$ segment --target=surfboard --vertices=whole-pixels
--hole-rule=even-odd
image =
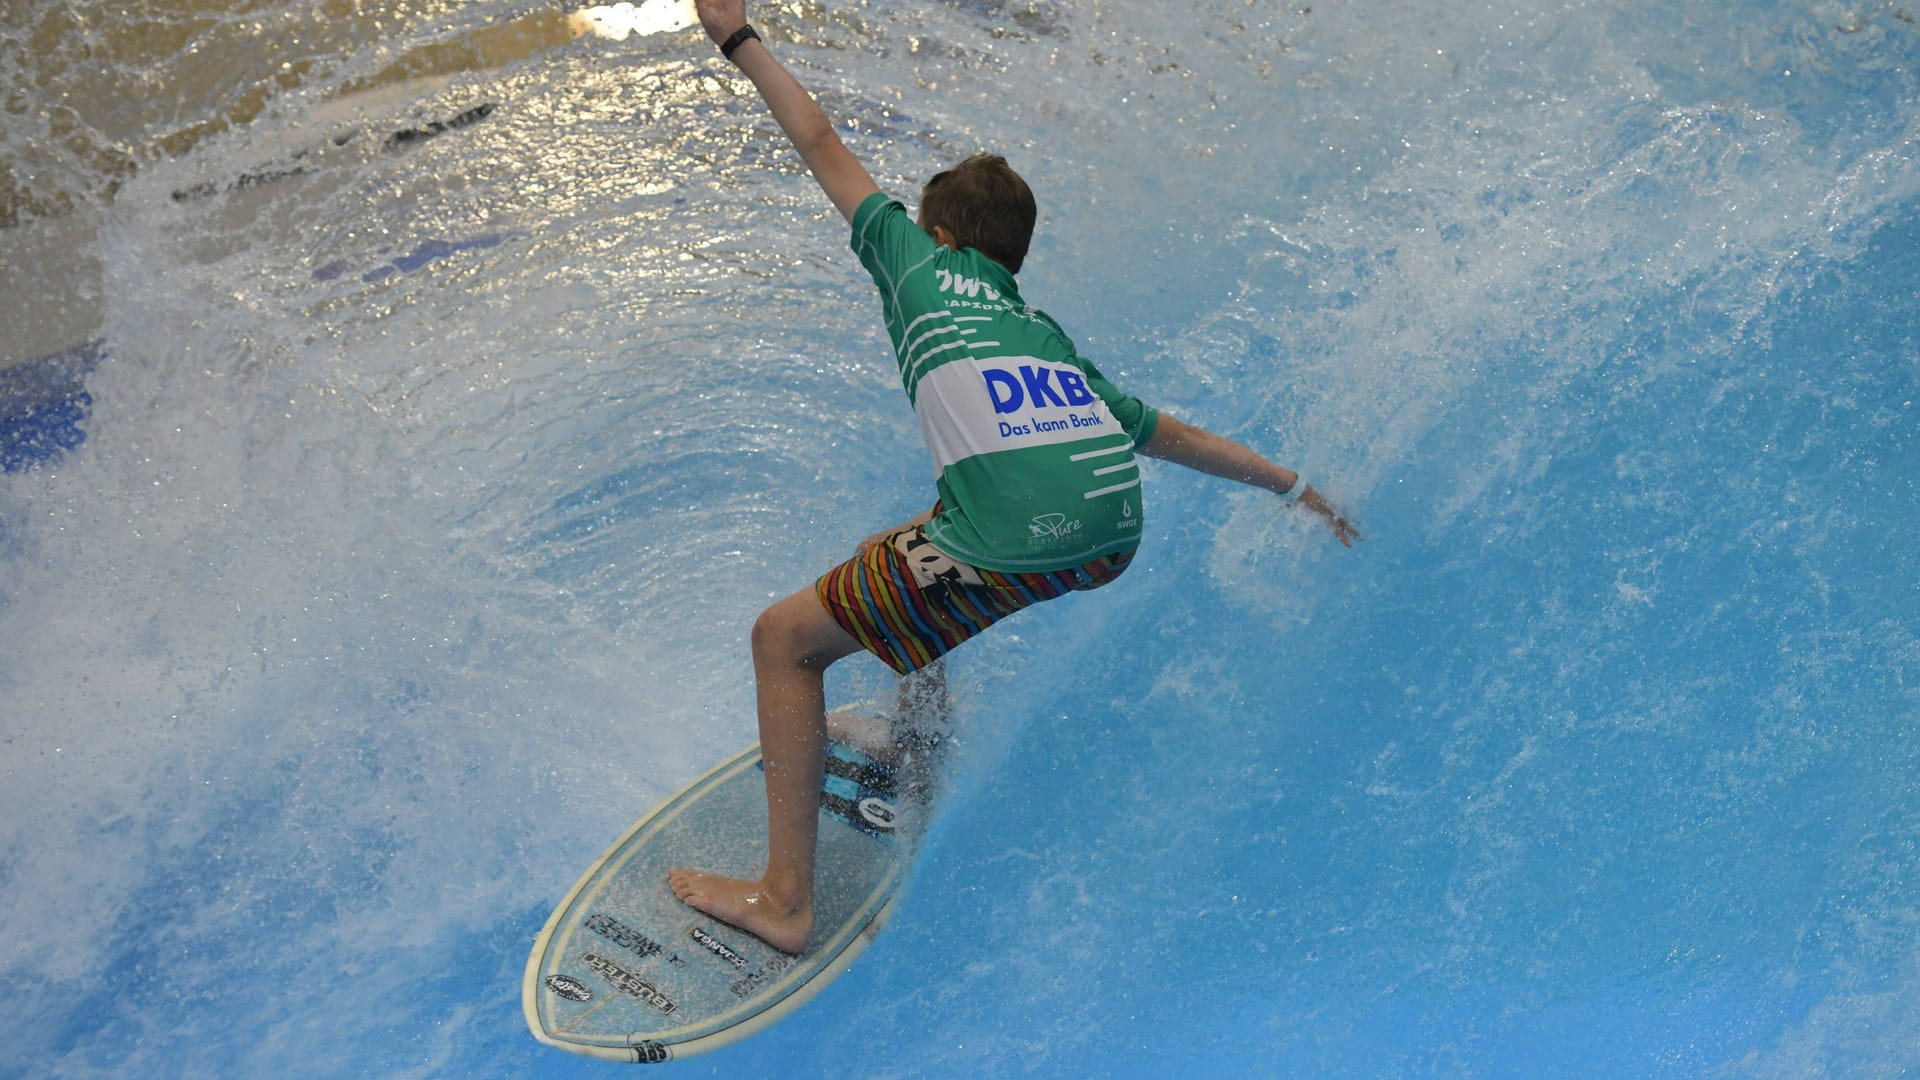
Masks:
[[[523,980],[523,1011],[534,1036],[547,1045],[596,1058],[643,1064],[677,1060],[743,1039],[790,1014],[842,973],[865,949],[891,916],[912,861],[924,801],[899,772],[852,746],[831,742],[821,797],[813,938],[805,953],[793,957],[679,902],[667,886],[671,866],[695,866],[733,876],[755,877],[764,867],[766,803],[760,751],[756,745],[727,760],[642,818],[591,867],[554,911],[533,946]]]

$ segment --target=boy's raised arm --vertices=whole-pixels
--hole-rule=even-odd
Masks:
[[[697,0],[697,9],[703,28],[712,40],[729,52],[729,57],[754,84],[776,119],[836,208],[850,222],[861,202],[879,190],[864,166],[847,150],[820,106],[774,56],[748,25],[744,0]]]

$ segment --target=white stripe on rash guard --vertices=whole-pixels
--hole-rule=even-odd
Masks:
[[[1084,493],[1084,498],[1090,500],[1106,495],[1140,486],[1142,481],[1138,476],[1131,481]]]
[[[1006,357],[987,360],[976,358],[949,360],[925,374],[916,386],[915,409],[925,441],[932,455],[936,476],[957,461],[980,454],[1114,437],[1123,440],[1119,445],[1072,456],[1073,460],[1129,450],[1133,443],[1102,400],[1095,396],[1085,405],[1060,406],[1049,403],[1036,408],[1026,401],[1023,384],[1021,405],[999,413],[988,390],[986,371],[1017,372],[1023,367],[1079,375],[1077,369],[1028,357]]]

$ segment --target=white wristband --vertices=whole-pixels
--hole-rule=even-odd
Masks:
[[[1308,486],[1307,478],[1302,474],[1296,472],[1296,479],[1293,485],[1285,492],[1279,494],[1279,498],[1285,503],[1290,504],[1297,502]]]

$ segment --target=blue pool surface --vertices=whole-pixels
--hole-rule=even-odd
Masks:
[[[1351,552],[1270,497],[1155,464],[1140,559],[1113,587],[1024,613],[953,658],[958,733],[946,802],[895,922],[844,977],[789,1022],[671,1072],[729,1077],[1894,1077],[1920,1067],[1920,616],[1920,176],[1920,28],[1900,6],[1390,6],[876,2],[755,16],[890,192],[984,146],[1002,150],[1036,187],[1043,217],[1022,285],[1129,392],[1297,467],[1346,506],[1368,538]],[[245,122],[76,190],[61,212],[92,224],[102,304],[64,350],[0,368],[0,962],[13,1005],[0,1076],[587,1077],[608,1067],[539,1047],[523,1029],[518,984],[532,935],[591,858],[650,806],[754,738],[747,632],[754,615],[932,497],[916,429],[843,227],[730,71],[690,29],[555,45],[358,105],[355,122],[382,132],[435,116],[484,116],[405,151],[327,135],[314,116],[390,55],[466,41],[527,12],[490,0],[414,5],[373,29],[304,47],[263,21],[245,52],[267,72],[305,58],[309,80]],[[177,87],[181,126],[231,103],[190,78],[189,52],[121,62],[140,82]],[[857,657],[829,676],[835,701],[886,693],[883,669]],[[9,110],[5,146],[46,142]],[[29,221],[0,229],[0,259],[24,247]]]

